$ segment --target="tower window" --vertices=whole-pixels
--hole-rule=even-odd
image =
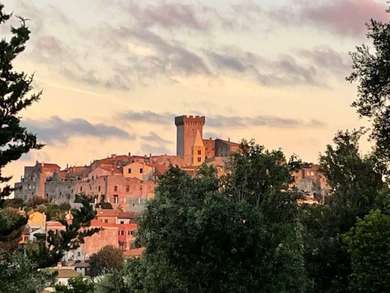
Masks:
[[[143,168],[140,168],[140,171],[139,171],[141,175],[143,172]]]
[[[115,192],[118,191],[118,186],[114,186],[114,190]]]
[[[128,174],[131,174],[131,168],[128,169]]]
[[[116,205],[118,202],[118,195],[114,195],[114,196],[113,200]]]
[[[202,154],[201,150],[198,150],[198,155],[201,155]]]
[[[197,158],[198,162],[201,162],[203,160],[201,159],[203,158],[199,157]]]

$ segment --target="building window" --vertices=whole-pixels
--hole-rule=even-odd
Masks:
[[[201,155],[202,154],[200,149],[199,151],[198,149],[198,155]]]
[[[83,190],[82,186],[81,188],[80,186],[80,192],[84,191]]]
[[[108,223],[108,219],[104,219],[104,223]]]
[[[126,192],[129,192],[130,190],[130,188],[127,184],[126,188]]]
[[[114,195],[113,201],[115,205],[116,204],[118,203],[118,195]]]
[[[199,157],[197,158],[198,162],[201,162],[203,160],[201,159],[203,158]]]
[[[114,190],[115,192],[118,191],[118,186],[114,186]]]
[[[131,168],[128,169],[128,174],[131,174]]]
[[[124,235],[124,231],[122,229],[120,232],[120,235],[124,236],[122,235]]]
[[[124,224],[124,221],[120,221],[120,224]]]
[[[143,172],[143,168],[139,168],[141,169],[139,171],[141,175]]]
[[[98,190],[100,193],[101,189],[101,186],[98,186]]]

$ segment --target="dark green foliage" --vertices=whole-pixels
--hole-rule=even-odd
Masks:
[[[102,201],[103,202],[101,202],[97,204],[96,205],[97,208],[108,209],[113,209],[112,205],[111,203]]]
[[[226,192],[237,198],[237,200],[245,200],[258,206],[267,193],[268,194],[282,190],[287,190],[292,178],[289,173],[300,166],[300,162],[293,157],[287,162],[286,158],[281,150],[268,151],[262,146],[256,145],[254,141],[247,142],[243,141],[240,147],[241,151],[233,155],[229,165],[230,173],[224,185]]]
[[[155,199],[150,202],[140,224],[139,231],[139,242],[146,248],[143,258],[136,266],[135,273],[141,276],[141,281],[133,283],[139,292],[304,292],[307,282],[304,269],[302,229],[298,219],[298,209],[294,199],[294,195],[287,191],[290,178],[289,173],[290,167],[281,151],[268,152],[253,143],[243,143],[241,154],[232,158],[230,174],[222,180],[216,177],[215,170],[211,167],[203,166],[193,178],[177,168],[172,168],[160,179]],[[129,280],[136,279],[130,275]]]
[[[349,281],[352,270],[351,265],[351,257],[342,242],[341,236],[354,226],[358,217],[364,217],[371,209],[384,207],[388,192],[388,188],[383,180],[384,170],[382,163],[378,161],[374,155],[363,156],[359,154],[359,147],[358,143],[362,131],[338,132],[334,140],[334,146],[328,145],[325,153],[321,157],[320,161],[322,170],[326,176],[331,187],[331,195],[323,206],[306,207],[302,209],[301,217],[305,228],[305,258],[307,271],[314,284],[314,292],[347,292],[349,288]]]
[[[22,127],[20,123],[21,112],[33,103],[39,100],[41,93],[28,95],[32,88],[33,76],[25,74],[24,72],[14,72],[13,65],[14,60],[20,53],[24,51],[26,43],[29,39],[30,32],[23,19],[20,19],[20,25],[17,27],[11,27],[11,36],[8,41],[5,37],[0,42],[0,143],[0,183],[3,184],[12,179],[1,174],[2,169],[11,162],[19,159],[22,155],[32,149],[37,149],[41,147],[37,142],[36,136],[28,132],[25,127]],[[0,4],[0,24],[3,25],[10,19],[10,15],[3,12],[4,5]],[[0,199],[10,194],[12,190],[9,186],[5,186],[0,191]]]
[[[383,176],[385,172],[385,167],[377,159],[374,154],[365,156],[360,155],[359,150],[359,140],[362,134],[361,131],[344,132],[339,132],[334,139],[334,146],[328,145],[325,154],[321,156],[320,161],[321,167],[332,189],[333,195],[330,199],[329,204],[335,212],[341,212],[350,213],[351,218],[344,217],[346,229],[348,229],[355,223],[355,219],[368,213],[369,210],[378,204],[378,198],[380,193],[385,190],[387,186],[383,180]]]
[[[368,117],[373,122],[373,130],[370,136],[377,142],[376,149],[378,154],[383,157],[390,159],[390,64],[390,24],[372,20],[368,25],[368,32],[367,36],[372,43],[370,46],[364,45],[358,46],[356,52],[351,54],[353,63],[353,70],[351,74],[347,79],[352,82],[354,81],[358,82],[358,99],[352,104],[361,116]]]
[[[90,272],[91,276],[96,276],[104,274],[112,271],[116,272],[120,271],[123,267],[124,260],[123,255],[121,250],[112,246],[105,246],[98,252],[92,255],[91,256],[89,261],[90,265]]]
[[[37,149],[41,147],[37,142],[36,137],[20,125],[21,112],[27,107],[39,99],[40,93],[28,95],[32,88],[33,76],[29,76],[22,72],[18,73],[13,70],[13,64],[14,60],[25,48],[25,43],[28,41],[30,32],[26,26],[24,20],[20,18],[20,23],[18,27],[11,27],[11,34],[9,39],[3,38],[0,42],[0,144],[0,209],[3,205],[4,201],[4,197],[9,196],[13,189],[7,183],[12,178],[2,175],[3,168],[11,162],[19,159],[22,154],[26,153],[31,149]],[[0,247],[10,249],[15,246],[11,244],[16,242],[26,222],[19,216],[9,218],[16,221],[12,223],[5,221],[0,228]],[[4,25],[10,19],[11,15],[4,13],[2,4],[0,4],[0,25]],[[6,211],[0,211],[2,216],[10,214]]]
[[[65,217],[65,215],[71,208],[69,204],[65,204],[59,205],[52,203],[46,203],[48,204],[43,204],[37,207],[37,210],[46,214],[47,220],[48,221],[54,220],[57,221],[62,221]]]
[[[0,251],[3,250],[7,251],[14,250],[17,246],[19,240],[25,226],[27,222],[27,218],[17,210],[12,208],[5,208],[0,210]]]
[[[37,266],[25,255],[19,252],[15,252],[11,253],[0,253],[0,292],[12,292],[35,293],[50,285],[54,280],[54,274],[41,270],[37,270]]]
[[[352,292],[390,292],[390,216],[382,214],[380,210],[373,210],[363,219],[359,219],[354,227],[347,233],[343,235],[343,240],[351,257],[352,269],[350,288]]]
[[[95,285],[94,281],[86,277],[78,276],[80,277],[72,278],[68,281],[68,286],[62,285],[56,285],[55,288],[56,292],[63,293],[91,293],[95,292]]]
[[[15,198],[13,199],[6,199],[4,202],[3,207],[6,208],[8,207],[17,209],[22,208],[25,206],[24,200],[19,198]]]

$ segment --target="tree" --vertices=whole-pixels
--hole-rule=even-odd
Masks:
[[[108,202],[102,201],[100,203],[96,204],[97,209],[98,208],[107,209],[113,209],[112,204]]]
[[[96,276],[104,274],[113,271],[119,271],[122,269],[124,261],[122,251],[119,249],[112,246],[105,246],[98,252],[92,255],[91,255],[89,263],[90,263],[90,272],[91,276]]]
[[[46,271],[37,269],[37,265],[21,252],[16,251],[11,253],[1,253],[0,258],[0,284],[1,292],[20,292],[33,293],[38,292],[54,282],[54,275]]]
[[[41,93],[28,94],[32,89],[33,75],[28,75],[23,72],[17,72],[13,70],[13,61],[20,53],[24,51],[26,42],[29,40],[30,31],[26,25],[24,19],[19,18],[21,24],[17,27],[11,27],[11,37],[8,41],[5,37],[0,42],[0,130],[0,183],[3,184],[9,181],[12,177],[5,177],[1,172],[4,167],[11,162],[19,159],[22,155],[32,149],[38,149],[43,146],[38,143],[35,135],[27,131],[20,123],[21,112],[33,103],[39,100]],[[4,24],[10,19],[11,15],[3,12],[4,5],[0,4],[0,24]],[[9,186],[5,186],[0,191],[0,199],[10,195],[12,188]]]
[[[20,123],[21,112],[27,107],[40,98],[41,93],[29,94],[32,89],[33,75],[28,75],[23,72],[17,72],[13,70],[13,60],[25,49],[25,45],[29,38],[30,32],[23,19],[19,18],[20,22],[18,27],[11,27],[11,36],[9,40],[3,38],[0,42],[0,143],[0,183],[3,187],[0,186],[0,209],[4,203],[4,198],[10,195],[12,188],[6,184],[11,178],[2,174],[2,169],[11,162],[19,159],[22,155],[32,149],[39,149],[42,145],[38,144],[36,136],[27,131]],[[14,233],[18,230],[21,231],[22,227],[26,224],[27,220],[20,220],[20,215],[15,215],[11,217],[17,221],[12,223],[8,221],[9,226],[2,225],[0,232],[0,238],[1,246],[5,247],[10,246],[5,242],[9,241],[14,242],[20,237],[20,233]],[[0,24],[3,25],[11,18],[11,14],[6,14],[3,10],[4,6],[0,3]],[[10,210],[5,211],[0,210],[1,218],[10,215]],[[6,235],[7,231],[13,235]],[[19,225],[17,228],[15,224]]]
[[[352,269],[350,287],[353,292],[390,292],[390,216],[384,214],[379,210],[373,210],[362,219],[359,219],[354,227],[347,233],[343,235],[343,240],[351,257]]]
[[[334,139],[334,145],[328,145],[325,152],[320,158],[320,164],[331,188],[331,193],[323,206],[305,207],[301,210],[301,216],[305,229],[305,261],[306,269],[314,283],[314,292],[347,292],[349,287],[349,279],[351,272],[351,257],[342,242],[341,235],[349,231],[355,224],[358,217],[363,217],[368,214],[371,209],[385,207],[384,200],[389,189],[383,179],[385,168],[373,153],[365,156],[360,155],[358,142],[363,132],[359,131],[351,131],[339,132]]]
[[[14,250],[17,246],[20,236],[23,231],[24,227],[27,222],[26,217],[17,210],[12,208],[6,208],[4,209],[0,209],[0,250],[10,251]]]
[[[40,268],[49,267],[58,263],[64,257],[64,252],[78,248],[84,242],[84,238],[91,236],[99,231],[99,228],[89,228],[91,220],[96,217],[96,212],[92,206],[91,199],[83,195],[77,195],[75,202],[81,204],[80,209],[71,209],[71,214],[72,218],[71,221],[64,219],[60,219],[60,221],[64,226],[64,230],[56,231],[48,231],[46,239],[42,239],[37,245],[32,247],[32,249],[27,251],[29,257],[37,263]]]
[[[301,229],[298,218],[298,211],[293,194],[287,191],[289,179],[289,167],[281,151],[269,152],[252,143],[242,145],[241,153],[234,158],[227,176],[222,180],[216,176],[216,172],[212,167],[202,166],[195,177],[191,177],[178,168],[171,168],[164,176],[160,177],[154,200],[149,203],[139,226],[139,242],[146,250],[135,271],[137,275],[142,275],[141,282],[135,282],[138,292],[241,292],[303,292],[306,287],[306,279],[304,269],[303,248]],[[264,179],[260,174],[268,175]]]
[[[365,215],[374,207],[381,204],[379,202],[381,192],[387,191],[387,185],[383,178],[386,171],[385,167],[377,158],[374,153],[362,156],[359,149],[359,141],[363,133],[362,130],[338,132],[334,139],[334,146],[328,145],[326,149],[325,154],[320,157],[320,162],[321,168],[325,175],[331,188],[333,196],[329,198],[329,203],[335,211],[340,210],[340,211],[349,212],[350,216],[347,215],[343,221],[345,226],[347,230],[355,223],[356,217],[360,217]]]
[[[260,145],[256,145],[254,141],[243,141],[240,146],[240,152],[234,153],[228,165],[229,173],[224,184],[226,192],[231,194],[239,200],[243,199],[259,207],[261,201],[265,198],[267,194],[273,193],[274,191],[287,190],[292,180],[291,172],[300,166],[301,162],[293,156],[288,162],[281,150],[275,150],[269,151]]]
[[[351,74],[347,79],[351,82],[357,81],[358,85],[358,97],[353,105],[361,116],[370,119],[373,124],[373,128],[371,136],[376,142],[376,152],[387,161],[390,159],[390,65],[389,58],[390,60],[390,24],[372,20],[368,25],[368,32],[367,36],[371,42],[370,46],[364,45],[358,46],[355,52],[351,53],[353,64],[353,70]]]
[[[59,284],[55,286],[55,288],[56,292],[63,293],[91,293],[95,292],[95,285],[94,281],[86,277],[78,276],[80,277],[72,278],[70,279],[67,286]]]

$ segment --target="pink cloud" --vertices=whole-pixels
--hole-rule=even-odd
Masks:
[[[317,1],[302,2],[302,5],[300,15],[302,21],[309,21],[320,26],[323,26],[328,28],[335,32],[342,34],[355,35],[359,35],[365,31],[365,24],[371,19],[390,21],[390,14],[386,14],[386,7],[384,1],[381,3],[374,0],[327,0],[320,4],[312,4]]]

